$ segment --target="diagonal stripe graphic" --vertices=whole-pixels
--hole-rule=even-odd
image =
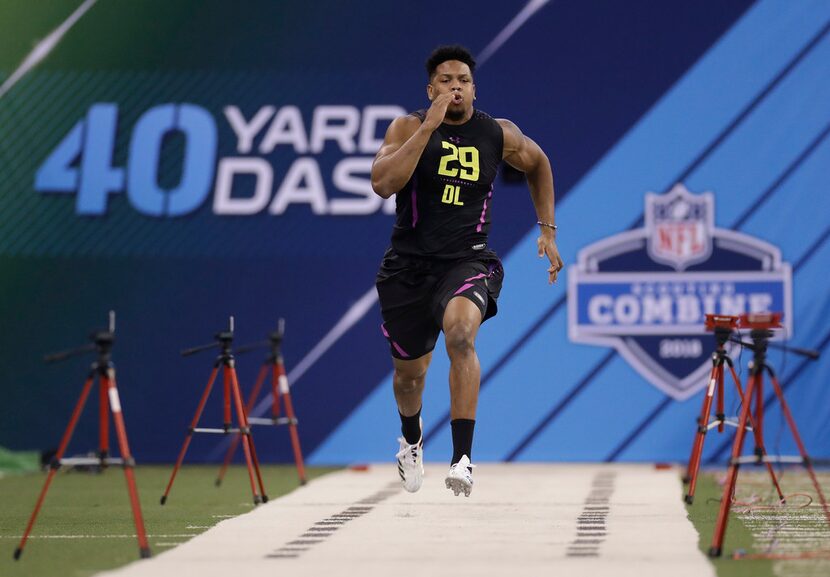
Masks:
[[[675,182],[682,182],[688,179],[698,167],[718,149],[726,140],[775,89],[793,71],[830,31],[830,22],[817,33],[728,125],[724,128],[678,176],[669,187]],[[761,207],[763,203],[810,155],[830,132],[829,124],[767,190],[762,193],[759,197],[731,228],[735,229]],[[625,439],[609,456],[607,460],[614,460],[626,447],[632,443],[654,418],[672,404],[664,399],[658,407],[650,412]],[[551,419],[538,423],[529,435],[525,436],[509,454],[508,460],[515,459],[534,437],[555,419]],[[570,401],[589,384],[582,380],[565,397]],[[642,226],[645,218],[641,215],[628,230]],[[598,365],[605,366],[610,358],[602,358]],[[588,372],[592,375],[600,374],[595,367]],[[561,410],[555,410],[548,414],[555,416],[560,414]],[[616,354],[615,350],[610,352],[612,358]],[[482,389],[486,383],[482,378]]]
[[[767,198],[776,191],[815,150],[830,132],[830,124],[821,133],[797,158],[782,174],[771,187],[766,190],[738,220],[731,228],[736,231],[752,214],[758,210]],[[643,433],[659,414],[671,405],[671,398],[667,397],[645,418],[633,429],[632,433],[617,446],[605,460],[612,461],[617,459],[639,435]],[[830,235],[829,227],[798,261],[794,265],[792,271],[794,276],[799,269]]]
[[[50,33],[47,37],[37,44],[30,54],[29,53],[19,67],[6,80],[0,87],[0,98],[10,91],[16,83],[48,56],[64,36],[90,8],[94,6],[97,0],[85,0],[60,26]]]
[[[523,438],[520,442],[508,455],[505,460],[513,462],[538,434],[563,411],[582,390],[590,384],[596,375],[600,373],[613,359],[615,355],[615,351],[609,351],[603,358],[601,362],[596,365],[593,370],[584,377],[580,383],[571,390],[562,401],[559,402],[537,425],[532,431]]]
[[[508,24],[482,51],[478,56],[477,61],[479,68],[492,57],[521,27],[551,0],[530,0],[520,12]]]

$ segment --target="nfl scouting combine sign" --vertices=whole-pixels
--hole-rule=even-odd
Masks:
[[[782,261],[779,249],[754,237],[714,226],[714,197],[712,193],[691,194],[681,183],[665,194],[646,194],[644,227],[612,236],[588,246],[580,251],[577,264],[569,272],[569,336],[572,341],[613,347],[645,378],[667,394],[678,400],[686,399],[706,384],[705,376],[711,367],[710,354],[714,347],[713,339],[704,330],[705,313],[736,315],[749,312],[783,311],[788,335],[792,333],[791,269]]]

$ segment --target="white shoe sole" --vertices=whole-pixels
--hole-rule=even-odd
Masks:
[[[472,486],[467,483],[463,480],[452,477],[447,477],[445,480],[445,484],[446,488],[451,489],[456,497],[463,492],[465,497],[469,497],[471,493]]]

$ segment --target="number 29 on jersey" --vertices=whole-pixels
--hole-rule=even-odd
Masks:
[[[472,181],[477,181],[480,173],[479,160],[479,152],[477,148],[470,146],[459,147],[447,141],[442,141],[442,147],[450,151],[441,157],[438,171],[438,175]],[[442,197],[442,203],[463,206],[463,202],[459,199],[461,187],[447,184],[444,189]]]

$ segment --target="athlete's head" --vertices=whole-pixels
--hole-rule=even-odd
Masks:
[[[476,64],[474,59],[467,49],[458,45],[440,46],[434,50],[427,60],[426,65],[428,76],[427,95],[430,101],[440,94],[449,93],[455,93],[456,97],[447,108],[446,118],[450,120],[461,120],[472,108],[475,95],[475,86],[473,82],[473,74]]]

